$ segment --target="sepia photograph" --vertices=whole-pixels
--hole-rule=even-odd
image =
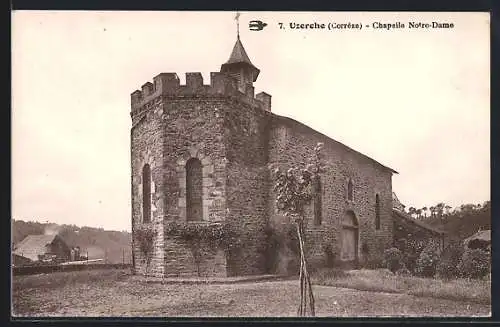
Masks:
[[[11,16],[12,62],[11,319],[42,317],[144,317],[168,319],[175,317],[333,317],[491,317],[490,84],[490,12],[292,12],[240,11],[43,11],[13,10]]]

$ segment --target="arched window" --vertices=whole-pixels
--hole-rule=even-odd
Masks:
[[[200,160],[196,158],[191,158],[186,164],[186,219],[189,221],[199,221],[203,219],[202,200],[203,191],[202,182],[202,166]]]
[[[142,171],[142,178],[143,212],[143,223],[147,223],[151,221],[151,172],[149,164],[145,164]]]
[[[348,180],[347,193],[347,199],[350,201],[354,200],[353,199],[353,184],[352,179],[350,179]]]
[[[321,225],[322,223],[322,191],[321,182],[319,178],[315,178],[313,183],[314,201],[314,225]]]
[[[380,228],[380,199],[379,194],[376,194],[375,201],[375,226],[376,230],[379,230]]]

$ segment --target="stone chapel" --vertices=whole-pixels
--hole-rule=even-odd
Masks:
[[[276,211],[269,164],[285,167],[305,162],[316,143],[323,142],[323,154],[331,164],[329,173],[322,175],[315,191],[315,198],[307,215],[306,244],[311,264],[324,262],[325,248],[330,248],[338,265],[347,265],[382,256],[383,250],[393,243],[392,200],[392,175],[398,172],[299,122],[272,112],[271,96],[263,91],[255,95],[254,86],[261,72],[251,61],[238,35],[236,42],[228,60],[222,64],[219,71],[210,74],[210,83],[206,84],[200,72],[186,72],[185,84],[181,84],[176,73],[161,73],[131,94],[131,183],[133,251],[134,272],[140,274],[147,270],[154,276],[233,276],[284,272],[290,260],[286,249],[275,249],[271,252],[265,249],[267,227],[280,228],[286,219]],[[188,224],[205,224],[230,223],[242,230],[246,241],[244,247],[233,251],[207,250],[201,263],[196,264],[188,245],[166,235],[165,228],[172,220]],[[150,262],[145,261],[137,243],[137,230],[146,225],[155,230],[153,252]],[[268,262],[279,262],[270,268]]]

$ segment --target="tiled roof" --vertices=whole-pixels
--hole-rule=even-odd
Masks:
[[[249,67],[249,68],[252,73],[254,83],[255,82],[260,72],[260,70],[253,65],[248,56],[243,46],[239,37],[238,37],[228,61],[221,66],[221,72],[226,72],[231,70],[233,66],[242,65]]]
[[[225,64],[241,63],[243,62],[249,64],[253,66],[241,42],[239,37],[238,37],[231,54],[229,60]]]
[[[54,234],[55,235],[29,235],[19,243],[15,245],[13,253],[19,255],[23,256],[30,259],[34,261],[38,260],[38,255],[46,254],[46,246],[52,243],[58,235]]]
[[[465,239],[465,242],[468,242],[474,240],[478,240],[491,242],[491,230],[481,230],[483,231],[479,231],[471,236]]]
[[[368,160],[369,162],[374,163],[382,168],[391,172],[391,173],[398,174],[398,172],[391,168],[384,165],[380,163],[374,159],[362,153],[357,151],[338,141],[320,132],[305,124],[288,117],[278,115],[274,113],[270,113],[275,119],[276,124],[288,127],[294,130],[299,130],[303,131],[307,133],[313,133],[320,137],[322,142],[326,145],[330,144],[332,145],[339,146],[348,152],[354,153],[360,157]]]
[[[411,223],[420,228],[427,230],[432,233],[435,234],[444,235],[445,233],[444,231],[440,230],[429,225],[421,221],[411,218],[410,216],[403,212],[397,209],[393,208],[393,217],[395,217],[406,221],[407,222]]]
[[[404,209],[405,206],[401,203],[397,196],[395,192],[393,192],[392,195],[393,204],[393,208],[400,210],[400,211]]]

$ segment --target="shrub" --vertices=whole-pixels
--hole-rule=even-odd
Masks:
[[[397,248],[393,247],[384,251],[384,264],[387,269],[394,273],[402,267],[402,254],[400,250]]]
[[[399,249],[402,253],[406,253],[407,251],[407,243],[408,243],[406,239],[405,238],[401,238],[395,242],[395,247]]]
[[[491,268],[490,261],[490,253],[486,251],[479,249],[467,249],[463,254],[460,262],[458,266],[458,270],[460,271],[462,277],[473,278],[481,278],[489,274]]]
[[[345,278],[349,276],[344,270],[337,268],[319,268],[321,269],[316,269],[312,274],[314,278],[317,283],[321,284],[334,281],[336,280]]]
[[[373,258],[368,260],[364,263],[363,268],[372,270],[375,269],[385,268],[387,266],[384,264],[384,260],[383,260],[379,258]]]
[[[264,229],[265,239],[265,244],[262,245],[262,250],[265,257],[265,268],[268,273],[273,273],[283,269],[288,272],[293,272],[294,274],[299,270],[300,264],[300,248],[295,224],[287,223],[276,226],[268,226]],[[280,252],[288,248],[290,251],[292,256],[280,257]]]
[[[431,241],[422,251],[416,262],[416,272],[419,276],[426,277],[433,277],[436,272],[436,268],[440,258],[439,248],[438,245]]]
[[[335,254],[332,248],[332,245],[328,242],[329,243],[324,243],[323,246],[322,246],[325,258],[325,266],[329,268],[333,267],[334,265],[335,258]]]
[[[396,271],[397,276],[398,275],[405,276],[410,276],[411,274],[411,273],[404,264],[403,264],[401,268]]]
[[[441,257],[437,265],[436,270],[437,275],[441,278],[447,279],[460,277],[460,272],[458,268],[460,262],[462,258],[463,254],[465,250],[463,246],[459,243],[453,242],[448,245],[444,250],[441,255]]]
[[[148,225],[143,225],[145,226],[138,227],[135,232],[136,238],[139,244],[139,248],[141,252],[145,257],[145,259],[149,259],[152,254],[154,247],[154,239],[157,234],[156,230],[152,226]]]
[[[405,249],[404,254],[406,267],[411,271],[409,272],[415,273],[416,271],[417,261],[421,253],[425,246],[423,241],[421,240],[409,239],[405,241],[404,247]]]

